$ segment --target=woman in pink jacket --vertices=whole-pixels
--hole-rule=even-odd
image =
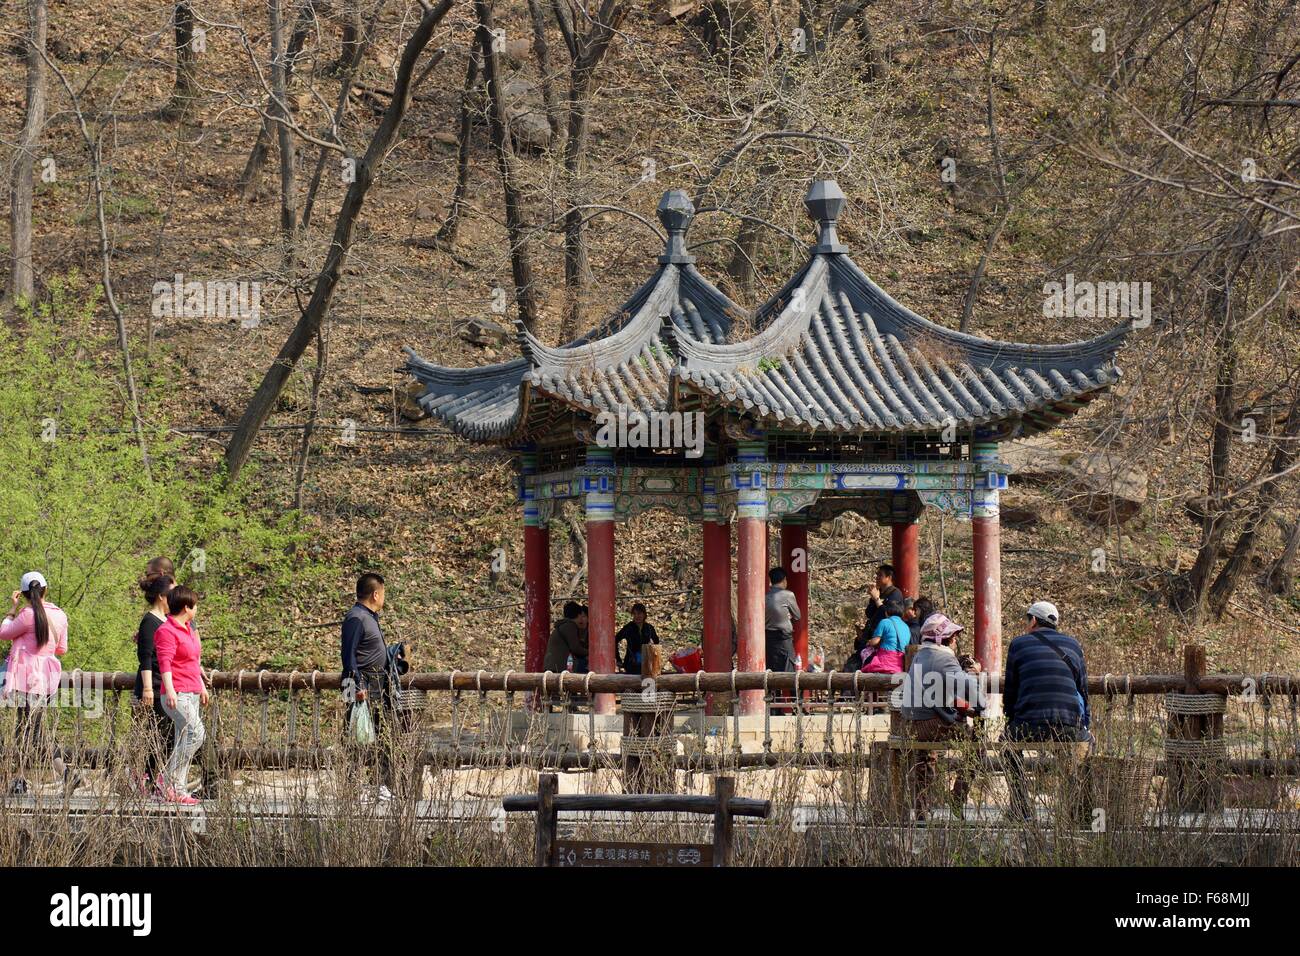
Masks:
[[[12,593],[10,610],[0,622],[0,641],[9,641],[11,646],[7,660],[2,693],[4,700],[17,708],[17,743],[23,756],[31,754],[44,745],[42,730],[44,710],[58,692],[62,668],[59,659],[67,650],[67,616],[60,608],[43,599],[48,586],[44,576],[34,571],[22,575],[20,590]],[[52,759],[55,770],[61,775],[66,789],[76,789],[82,782],[58,755]],[[28,791],[27,781],[20,777],[13,782],[12,793],[21,794]],[[20,609],[21,599],[25,597],[28,605]]]
[[[199,803],[185,789],[190,766],[206,736],[199,708],[208,704],[208,694],[201,669],[201,645],[192,623],[196,613],[197,595],[189,588],[177,585],[166,595],[170,614],[153,635],[163,690],[162,708],[174,724],[174,746],[158,785],[164,801],[185,805],[193,805]]]

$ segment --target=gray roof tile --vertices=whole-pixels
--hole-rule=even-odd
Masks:
[[[1051,416],[1064,416],[1120,378],[1115,358],[1127,330],[1122,327],[1088,341],[1051,345],[998,342],[956,332],[921,318],[891,298],[853,263],[835,237],[834,224],[823,220],[808,263],[752,316],[753,336],[730,342],[733,320],[742,311],[697,271],[681,240],[690,218],[682,196],[674,192],[660,204],[661,221],[669,231],[668,249],[654,275],[596,330],[563,347],[549,347],[519,328],[520,359],[475,369],[451,369],[427,363],[409,349],[407,369],[426,387],[419,403],[456,432],[475,441],[517,442],[539,437],[570,409],[589,416],[624,405],[644,411],[669,408],[675,393],[691,392],[707,407],[745,412],[772,426],[844,433],[940,431],[952,423],[969,428],[1020,419],[1027,430],[1039,430]],[[823,215],[838,215],[834,184],[821,184],[809,206]]]

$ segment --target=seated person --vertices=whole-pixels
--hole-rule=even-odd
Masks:
[[[871,635],[866,641],[862,654],[861,671],[865,673],[900,673],[903,669],[905,650],[911,640],[910,630],[902,617],[904,610],[901,597],[889,599],[884,605],[882,616]]]
[[[911,632],[911,639],[913,643],[919,643],[922,628],[928,618],[937,611],[934,604],[928,597],[922,596],[914,600],[909,598],[904,600],[905,613],[904,618]]]
[[[907,737],[920,741],[956,740],[972,736],[966,718],[982,712],[983,692],[978,675],[981,666],[975,662],[964,668],[957,651],[957,635],[964,629],[940,613],[929,614],[922,629],[920,647],[914,657],[903,683],[901,712]],[[936,753],[927,750],[914,764],[915,774],[916,811],[919,820],[925,817],[934,776]],[[964,761],[958,772],[952,793],[953,801],[958,809],[964,806],[974,769]]]
[[[1091,740],[1086,664],[1080,641],[1058,630],[1059,612],[1054,604],[1040,600],[1026,610],[1028,631],[1013,640],[1009,647],[1003,676],[1003,710],[1006,721],[1004,739],[1008,741],[1052,741],[1078,744],[1066,753],[1067,777],[1075,776],[1072,770],[1084,758]],[[1008,751],[1008,781],[1013,815],[1027,818],[1029,811],[1022,762],[1022,751]]]
[[[980,665],[974,661],[965,669],[957,652],[957,636],[965,629],[937,611],[929,616],[922,631],[921,644],[903,682],[901,715],[908,723],[907,733],[919,740],[943,740],[963,735],[967,718],[982,711],[982,692],[978,676]]]
[[[556,625],[549,636],[542,670],[558,673],[567,670],[568,658],[572,655],[575,673],[587,673],[588,653],[587,609],[573,600],[564,605],[563,617]]]
[[[660,640],[654,627],[647,622],[647,609],[643,603],[638,602],[631,607],[632,618],[617,634],[615,640],[615,649],[616,659],[620,672],[639,675],[641,671],[642,647],[648,644],[659,644]],[[626,653],[620,655],[619,647],[626,642]]]

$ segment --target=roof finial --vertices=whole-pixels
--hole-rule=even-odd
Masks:
[[[846,203],[845,195],[834,180],[817,180],[812,183],[805,200],[805,206],[811,218],[818,223],[819,231],[818,239],[811,251],[815,254],[822,253],[830,254],[847,253],[847,247],[839,242],[836,230],[836,222]]]
[[[672,190],[665,193],[661,199],[656,211],[659,220],[669,234],[664,253],[658,258],[660,263],[690,264],[696,262],[695,257],[688,254],[685,239],[685,234],[695,214],[695,209],[687,193],[682,190]]]

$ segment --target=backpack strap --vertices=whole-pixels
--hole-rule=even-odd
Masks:
[[[1051,642],[1038,631],[1029,632],[1048,647],[1065,663],[1071,674],[1077,690],[1081,690],[1080,687],[1081,682],[1079,674],[1070,658],[1057,646]]]

